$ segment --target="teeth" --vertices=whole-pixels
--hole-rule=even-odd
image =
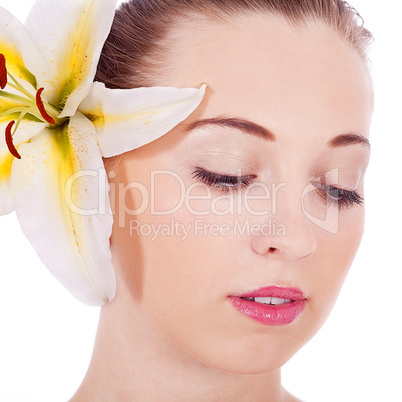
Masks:
[[[271,304],[272,298],[273,297],[255,297],[255,302],[266,304]]]
[[[286,299],[273,297],[255,297],[254,300],[256,302],[265,304],[276,305],[280,305],[282,304],[291,302],[291,300],[290,299]]]
[[[286,299],[278,298],[272,298],[272,300],[271,304],[275,305],[284,304],[286,301]]]

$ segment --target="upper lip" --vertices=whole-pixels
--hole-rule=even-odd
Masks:
[[[252,291],[248,293],[237,295],[237,297],[245,298],[266,297],[271,297],[287,299],[298,301],[296,300],[305,300],[304,294],[302,290],[298,288],[289,287],[271,286],[266,287],[256,290]]]

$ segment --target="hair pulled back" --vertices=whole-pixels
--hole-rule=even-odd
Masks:
[[[364,62],[368,62],[368,47],[372,40],[372,35],[363,25],[363,20],[356,10],[345,1],[339,0],[131,0],[121,5],[116,13],[109,37],[105,43],[99,64],[95,80],[102,82],[109,88],[132,88],[144,86],[153,86],[152,78],[163,66],[163,56],[168,51],[165,40],[172,29],[185,20],[190,20],[204,17],[216,20],[225,20],[229,21],[235,17],[252,13],[262,13],[282,17],[289,23],[296,26],[312,21],[323,23],[330,27],[335,31],[356,50]]]

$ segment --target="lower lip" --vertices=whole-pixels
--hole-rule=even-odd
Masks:
[[[231,296],[230,298],[232,303],[235,308],[245,315],[265,325],[278,326],[290,324],[302,313],[305,305],[305,300],[297,300],[279,305],[266,305],[261,303],[245,300],[239,297],[235,297]]]

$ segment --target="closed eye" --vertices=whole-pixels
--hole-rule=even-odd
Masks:
[[[209,187],[213,188],[218,189],[224,192],[233,191],[249,186],[253,182],[257,176],[255,175],[234,176],[232,175],[223,175],[208,171],[202,168],[197,168],[192,174],[193,178],[200,181]]]
[[[350,208],[356,206],[362,206],[364,203],[364,198],[360,194],[355,191],[351,191],[342,189],[329,185],[321,183],[312,183],[317,189],[318,194],[326,201],[328,205],[332,204],[336,204],[340,210]]]

